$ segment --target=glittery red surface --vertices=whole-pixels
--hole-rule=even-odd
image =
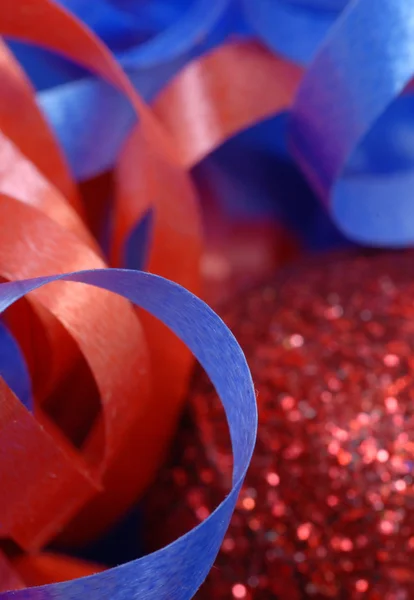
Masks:
[[[414,356],[414,254],[410,252],[371,256],[337,255],[308,262],[291,269],[230,305],[224,317],[245,350],[257,388],[260,424],[255,454],[234,517],[213,570],[196,597],[200,600],[249,599],[266,600],[329,599],[411,600],[414,596]],[[153,544],[160,545],[203,520],[223,497],[230,483],[231,455],[223,411],[207,378],[198,372],[191,396],[191,419],[184,424],[176,450],[174,466],[163,473],[150,496],[148,522]]]

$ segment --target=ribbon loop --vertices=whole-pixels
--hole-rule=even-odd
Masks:
[[[332,28],[303,79],[292,112],[290,135],[292,150],[314,188],[330,209],[337,224],[351,239],[368,244],[392,246],[403,246],[414,242],[414,220],[412,216],[412,184],[414,180],[414,169],[380,174],[364,169],[355,169],[351,159],[386,110],[408,84],[414,72],[414,14],[411,1],[378,0],[373,8],[371,0],[360,0],[350,3]]]
[[[1,600],[15,599],[22,600],[59,600],[76,599],[101,600],[103,596],[117,600],[159,600],[163,598],[173,600],[189,600],[204,580],[218,551],[230,518],[252,454],[256,436],[257,418],[255,394],[249,370],[243,354],[234,337],[221,320],[207,305],[180,286],[157,276],[137,271],[107,269],[66,274],[2,284],[0,288],[0,311],[4,310],[22,296],[49,283],[60,280],[90,284],[119,294],[148,311],[155,317],[161,319],[191,350],[209,375],[223,403],[228,420],[234,456],[233,487],[229,494],[212,514],[200,525],[172,544],[155,553],[96,575],[73,581],[0,594]]]

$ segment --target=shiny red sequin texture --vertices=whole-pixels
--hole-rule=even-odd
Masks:
[[[259,428],[255,454],[231,524],[213,570],[197,596],[200,600],[265,599],[413,600],[414,589],[414,273],[412,252],[371,255],[342,254],[310,260],[290,269],[231,304],[223,316],[243,347],[250,365],[258,394]],[[228,490],[231,473],[231,457],[228,432],[221,406],[205,374],[197,373],[191,396],[191,422],[185,425],[180,435],[174,465],[163,473],[149,498],[149,525],[159,545],[204,519]]]

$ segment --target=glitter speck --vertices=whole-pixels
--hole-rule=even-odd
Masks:
[[[399,357],[397,355],[393,354],[386,354],[384,357],[383,361],[386,367],[394,367],[398,365],[400,361]]]
[[[394,530],[394,526],[392,522],[388,520],[382,520],[380,523],[380,530],[383,534],[388,535],[392,534]]]
[[[271,510],[272,514],[276,517],[280,517],[284,515],[286,511],[286,508],[284,504],[279,502],[274,505]]]
[[[339,379],[335,377],[331,376],[328,380],[328,386],[330,390],[336,392],[340,390],[342,385]]]
[[[324,313],[325,317],[329,320],[333,320],[337,319],[343,315],[343,309],[341,306],[337,305],[336,306],[332,306],[326,309]]]
[[[389,458],[389,454],[386,450],[382,449],[377,452],[377,460],[382,463],[385,463]]]
[[[268,473],[266,478],[269,485],[274,487],[278,485],[280,481],[280,478],[277,473],[273,472],[269,472],[271,473]]]
[[[249,511],[254,509],[255,507],[255,501],[254,499],[250,497],[247,497],[242,500],[242,504],[243,508]]]
[[[233,538],[227,537],[226,537],[223,542],[222,547],[223,551],[226,552],[230,552],[234,550],[235,546],[235,542]]]
[[[355,585],[357,591],[360,592],[366,592],[368,589],[368,583],[367,581],[363,579],[358,579]]]
[[[290,343],[291,347],[296,348],[300,348],[302,345],[303,347],[304,340],[303,336],[302,336],[299,334],[293,334],[290,338]]]
[[[210,512],[206,506],[201,506],[196,509],[196,514],[199,520],[202,521],[206,519],[209,516]]]
[[[282,407],[287,411],[291,410],[293,407],[295,403],[294,398],[291,396],[284,396],[281,401]]]
[[[395,483],[395,489],[400,492],[406,490],[407,485],[406,484],[404,480],[397,480]]]
[[[302,524],[298,527],[297,532],[298,539],[302,540],[306,540],[309,538],[311,531],[312,527],[311,523],[305,523],[303,524]]]
[[[253,518],[249,520],[249,526],[252,531],[257,531],[259,530],[261,526],[261,522],[259,519]]]
[[[348,452],[344,451],[340,451],[338,455],[338,461],[340,464],[344,466],[349,464],[350,463],[352,459],[352,455]]]
[[[391,414],[395,413],[398,409],[398,403],[395,397],[388,397],[386,398],[385,399],[385,405],[387,409],[387,411]]]
[[[323,390],[321,394],[321,398],[322,402],[327,403],[331,402],[332,398],[332,393],[326,390]]]
[[[333,495],[329,495],[327,498],[327,504],[332,507],[336,506],[339,502],[338,498],[337,497]]]
[[[339,444],[335,439],[328,444],[328,452],[333,455],[336,455],[338,452],[340,448],[340,446]]]
[[[340,547],[344,552],[348,552],[352,550],[353,549],[353,545],[352,541],[348,538],[344,538],[340,543]]]
[[[241,599],[245,598],[247,594],[247,590],[245,586],[241,584],[235,584],[232,588],[232,593],[233,597],[237,599]]]

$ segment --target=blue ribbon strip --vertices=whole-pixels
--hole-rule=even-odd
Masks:
[[[114,4],[108,0],[101,0],[93,5],[73,0],[65,0],[65,4],[97,32],[113,49],[135,85],[147,100],[152,98],[188,61],[218,44],[231,33],[257,35],[275,51],[303,64],[311,62],[296,100],[291,121],[290,134],[292,151],[310,182],[329,208],[337,225],[350,239],[370,245],[403,246],[414,242],[411,194],[414,177],[414,100],[410,95],[397,98],[411,78],[414,70],[414,9],[411,0],[378,0],[374,8],[371,0],[213,0],[179,1],[172,6],[163,0],[148,4],[145,8],[134,0]],[[24,53],[21,44],[13,46],[34,80],[45,68],[49,78],[49,85],[43,80],[38,96],[39,102],[57,134],[77,179],[87,178],[111,167],[135,118],[127,101],[107,84],[90,77],[73,80],[75,67],[47,52],[41,61],[38,48]],[[52,85],[58,75],[65,82]]]
[[[349,0],[242,0],[246,16],[254,31],[265,44],[272,50],[299,64],[307,65],[313,56],[319,44],[324,38]]]
[[[251,458],[256,438],[257,414],[255,394],[249,369],[242,351],[234,337],[218,316],[203,302],[180,286],[157,276],[142,272],[117,269],[106,269],[65,274],[0,284],[0,312],[31,291],[51,282],[61,280],[93,285],[119,294],[161,320],[184,341],[207,372],[223,403],[229,426],[234,456],[233,485],[229,494],[218,507],[203,523],[168,546],[152,554],[98,574],[75,580],[0,594],[0,599],[37,600],[106,600],[189,600],[204,580],[218,552],[230,519]]]
[[[14,337],[6,325],[0,320],[0,375],[28,410],[32,411],[33,407],[33,400],[30,375],[28,369],[24,356],[19,346]]]
[[[367,244],[398,247],[414,243],[414,204],[412,200],[414,186],[413,143],[410,138],[413,127],[413,98],[405,97],[392,104],[410,80],[414,72],[414,7],[411,0],[376,0],[375,7],[371,0],[360,0],[350,3],[332,28],[304,77],[293,108],[290,129],[290,139],[293,152],[314,188],[329,207],[333,218],[344,233],[352,239]],[[393,145],[400,146],[400,155],[382,169],[381,161],[386,163]],[[387,140],[397,133],[402,135],[381,155],[377,149],[378,145],[387,147]],[[373,166],[380,158],[380,165]]]
[[[121,19],[122,11],[107,1],[99,1],[92,3],[66,1],[62,3],[92,27],[108,45],[114,53],[136,88],[146,101],[153,98],[177,72],[183,68],[190,60],[222,42],[234,26],[238,18],[237,7],[229,7],[230,0],[197,0],[192,3],[180,1],[172,8],[170,3],[160,1],[147,3],[144,10],[140,3],[129,2],[129,12]],[[78,180],[90,178],[112,167],[125,139],[135,122],[135,116],[126,98],[111,86],[96,78],[89,76],[86,71],[50,52],[34,48],[26,44],[13,41],[9,44],[33,81],[41,88],[38,94],[38,102],[47,117],[64,149],[73,173]],[[148,41],[136,43],[119,52],[119,41],[123,33],[136,40],[143,31],[150,30],[152,35]],[[172,13],[169,19],[161,18],[164,12]],[[134,16],[134,5],[139,14]]]
[[[411,188],[414,183],[414,99],[410,94],[400,95],[414,72],[414,8],[411,0],[378,0],[373,7],[372,0],[214,0],[180,0],[173,4],[160,0],[143,5],[135,0],[125,0],[119,3],[102,0],[92,4],[76,0],[63,0],[65,4],[97,32],[112,49],[145,99],[150,99],[190,60],[220,43],[231,34],[257,36],[276,52],[309,66],[294,106],[290,126],[290,147],[302,170],[331,213],[336,224],[349,239],[369,245],[402,246],[414,243],[414,220],[412,216]],[[47,52],[12,42],[14,49],[39,88],[38,98],[64,149],[77,179],[88,178],[111,167],[135,118],[127,101],[115,90],[103,82],[89,76],[82,69]],[[274,139],[275,147],[281,146],[281,139]]]

